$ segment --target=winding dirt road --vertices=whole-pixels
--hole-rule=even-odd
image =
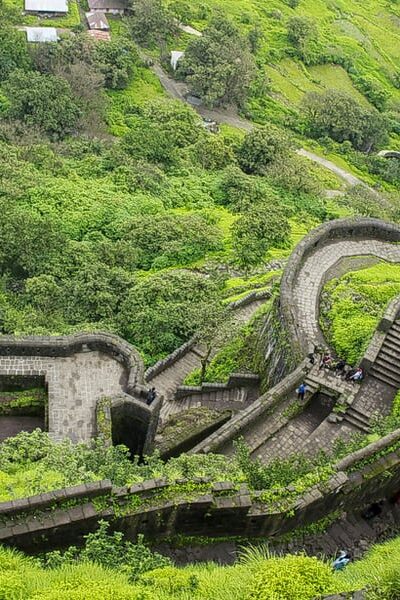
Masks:
[[[188,91],[187,87],[183,82],[179,82],[170,77],[157,62],[149,66],[159,80],[167,94],[173,98],[189,104],[196,110],[201,117],[232,126],[249,132],[254,127],[253,123],[240,117],[234,107],[224,109],[220,108],[216,109],[208,109],[202,106],[194,106],[187,101],[186,95]],[[339,167],[334,163],[311,152],[302,148],[295,151],[300,155],[320,165],[334,173],[344,181],[347,185],[352,186],[363,184],[363,182],[351,173]],[[146,59],[145,55],[141,55]]]

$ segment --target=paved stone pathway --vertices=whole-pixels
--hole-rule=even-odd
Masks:
[[[312,343],[316,340],[323,341],[318,322],[319,314],[319,301],[320,293],[327,271],[334,268],[340,261],[347,257],[366,256],[372,256],[395,263],[400,262],[400,245],[374,240],[361,240],[359,241],[343,241],[333,242],[319,248],[307,258],[298,275],[294,291],[293,301],[297,315],[297,321],[296,325],[302,337]]]
[[[202,348],[196,345],[185,354],[165,369],[149,380],[148,384],[155,387],[158,394],[163,396],[164,400],[160,416],[164,422],[170,413],[176,413],[176,407],[172,407],[170,403],[174,403],[174,397],[176,390],[183,382],[186,377],[194,370],[201,367]],[[259,299],[235,310],[235,320],[239,325],[248,322],[266,300]]]
[[[0,416],[0,443],[9,437],[13,437],[22,431],[31,432],[37,428],[44,429],[44,419],[40,417],[30,416]]]
[[[312,535],[304,533],[283,542],[276,541],[273,537],[252,541],[253,544],[268,544],[269,549],[272,553],[283,554],[291,554],[303,552],[310,556],[316,556],[330,560],[334,559],[340,550],[345,549],[350,552],[353,560],[360,559],[373,544],[380,543],[391,537],[398,536],[400,532],[400,506],[386,502],[382,505],[382,514],[367,520],[358,512],[344,513],[322,533]],[[223,565],[232,564],[238,559],[243,546],[243,542],[237,543],[233,541],[223,541],[205,545],[176,547],[162,542],[152,547],[163,554],[172,558],[176,564],[183,565],[201,562],[213,561]]]
[[[104,396],[115,396],[126,390],[127,372],[125,367],[115,359],[110,356],[97,351],[77,352],[69,357],[40,357],[14,356],[10,357],[2,356],[0,360],[0,375],[9,375],[44,376],[48,387],[49,415],[49,433],[56,442],[68,436],[73,442],[87,441],[95,435],[95,408],[98,399]]]

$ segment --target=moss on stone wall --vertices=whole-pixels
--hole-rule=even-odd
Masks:
[[[0,391],[0,415],[19,416],[43,416],[45,409],[45,405],[47,401],[47,392],[42,388],[34,388],[18,391]]]
[[[180,452],[187,451],[204,438],[218,428],[229,419],[231,415],[230,411],[223,411],[223,412],[205,407],[198,407],[183,411],[169,418],[167,422],[163,425],[159,433],[156,438],[156,448],[160,453],[163,458],[168,458],[173,456],[177,456]]]

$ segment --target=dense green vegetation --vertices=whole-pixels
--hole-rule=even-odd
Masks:
[[[361,67],[364,49],[350,59],[347,45],[339,62],[357,83],[337,92],[324,91],[325,86],[305,86],[313,95],[303,99],[305,109],[300,111],[300,95],[294,103],[276,94],[269,78],[278,64],[302,65],[302,72],[336,60],[322,45],[331,33],[328,18],[322,23],[293,4],[261,11],[254,5],[229,7],[230,21],[215,11],[219,3],[194,8],[184,3],[162,3],[155,0],[136,0],[126,20],[112,19],[112,43],[95,42],[83,34],[67,35],[57,44],[29,45],[13,26],[18,20],[18,5],[7,1],[1,8],[0,63],[0,201],[3,218],[0,227],[0,332],[5,333],[65,333],[81,330],[112,330],[137,345],[148,365],[167,354],[204,327],[204,312],[231,297],[252,290],[250,274],[260,275],[267,260],[287,256],[300,228],[304,233],[320,221],[338,216],[371,212],[397,220],[397,196],[365,203],[353,195],[340,198],[340,205],[324,198],[324,188],[340,188],[338,179],[293,153],[300,134],[314,136],[331,152],[339,152],[359,168],[394,190],[398,179],[397,162],[369,157],[365,152],[382,141],[377,134],[395,135],[397,88],[391,75],[382,83],[369,79]],[[244,113],[266,125],[246,135],[231,128],[222,128],[218,135],[209,134],[194,111],[182,103],[166,99],[155,76],[147,69],[135,42],[163,61],[170,47],[187,47],[177,75],[210,105],[236,103]],[[176,19],[204,29],[203,38],[193,38],[179,30]],[[236,294],[231,281],[249,278]],[[323,113],[329,95],[331,122]]]
[[[17,391],[0,391],[0,415],[29,415],[44,416],[45,404],[47,401],[47,396],[46,391],[42,388],[33,388]]]
[[[228,597],[234,600],[313,600],[321,595],[366,589],[366,600],[395,600],[399,593],[400,538],[396,538],[390,541],[373,547],[363,559],[355,562],[339,573],[333,573],[328,562],[301,554],[297,555],[275,556],[262,546],[246,550],[239,561],[232,566],[219,566],[214,563],[177,568],[171,565],[168,559],[149,550],[140,539],[135,545],[124,539],[120,532],[108,533],[106,523],[102,522],[97,532],[86,536],[85,546],[80,549],[72,547],[65,552],[50,552],[39,559],[32,558],[10,549],[0,548],[0,594],[5,598],[33,600],[83,600],[88,598],[96,600],[224,600]]]
[[[388,263],[382,261],[371,267],[358,271],[350,272],[338,279],[331,280],[325,287],[322,299],[322,314],[321,323],[328,340],[332,343],[338,354],[351,364],[355,364],[360,359],[368,344],[385,309],[390,301],[400,293],[400,266]]]
[[[96,42],[82,32],[81,5],[71,0],[68,16],[52,19],[22,14],[22,0],[0,0],[0,334],[63,334],[76,331],[109,330],[122,336],[137,346],[148,366],[196,334],[207,351],[201,370],[191,375],[187,382],[225,380],[235,369],[257,370],[257,319],[240,330],[234,328],[227,305],[250,292],[268,288],[296,242],[318,223],[343,215],[369,215],[399,221],[400,160],[378,158],[376,151],[383,147],[398,147],[400,136],[399,6],[376,0],[321,3],[317,0],[274,0],[266,6],[254,0],[206,0],[194,6],[184,1],[132,0],[126,18],[111,18],[112,42]],[[369,599],[391,600],[399,596],[398,541],[336,576],[326,563],[301,556],[280,558],[253,551],[234,567],[201,566],[178,569],[139,542],[133,545],[101,524],[98,532],[88,537],[84,548],[49,554],[39,561],[0,548],[0,598],[48,600],[121,599],[242,600],[310,600],[319,594],[368,587]],[[398,398],[389,417],[371,424],[372,434],[337,443],[330,456],[288,456],[265,465],[250,458],[249,449],[239,439],[233,457],[183,455],[163,463],[156,454],[141,463],[130,460],[126,447],[105,448],[98,439],[89,444],[55,443],[44,433],[21,434],[0,444],[0,502],[107,477],[120,487],[154,477],[168,478],[170,500],[211,491],[212,481],[246,483],[270,509],[290,511],[301,494],[331,478],[335,461],[400,426]],[[388,301],[400,291],[399,267],[382,263],[328,284],[323,326],[339,354],[351,362],[357,361]],[[218,134],[209,133],[197,113],[184,103],[168,99],[148,64],[155,60],[209,107],[226,108],[261,125],[248,134],[224,125]],[[301,144],[325,155],[386,194],[356,187],[337,199],[326,199],[326,189],[343,190],[344,185],[333,175],[295,154]],[[66,29],[57,44],[27,44],[18,25],[50,25]],[[0,403],[0,411],[43,411],[44,395],[25,392]],[[170,69],[169,50],[186,50],[175,74]],[[203,37],[190,36],[178,27],[179,21],[199,28]],[[208,476],[210,483],[177,483],[177,480]],[[211,349],[217,340],[222,349],[211,359]],[[379,571],[373,566],[384,557],[386,567]],[[399,448],[398,442],[381,454]]]

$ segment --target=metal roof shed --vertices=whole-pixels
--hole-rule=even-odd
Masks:
[[[68,13],[68,7],[67,0],[25,0],[25,12],[44,13]]]
[[[50,27],[26,27],[27,41],[30,42],[57,42],[59,38],[58,37],[56,28]]]

